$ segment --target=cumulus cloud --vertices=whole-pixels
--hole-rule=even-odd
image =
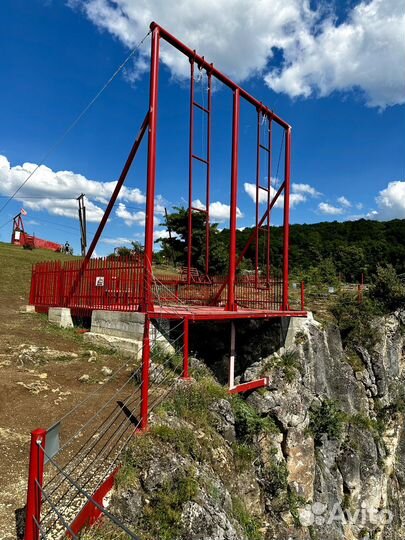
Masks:
[[[378,206],[378,210],[373,212],[370,216],[374,219],[388,220],[398,218],[405,219],[405,181],[394,181],[389,183],[387,187],[379,192],[379,194],[376,198],[376,202]]]
[[[223,222],[229,219],[230,213],[230,206],[219,201],[215,201],[217,202],[210,203],[210,208],[209,206],[211,220],[217,222]],[[198,199],[193,202],[193,206],[203,210],[207,207]],[[237,210],[237,218],[242,218],[243,214],[238,207]]]
[[[318,206],[319,211],[324,214],[331,215],[340,215],[344,213],[344,212],[343,208],[337,207],[325,202],[321,202]]]
[[[99,222],[105,210],[95,203],[107,203],[116,185],[116,181],[104,182],[89,179],[81,174],[70,171],[55,171],[42,164],[17,195],[16,200],[22,201],[25,207],[35,211],[46,211],[52,214],[77,219],[77,203],[76,199],[80,193],[86,193],[86,215],[89,222]],[[12,195],[38,166],[34,163],[28,163],[12,166],[6,156],[0,154],[0,195]],[[146,200],[145,196],[139,188],[130,188],[123,186],[118,199],[142,205]]]
[[[405,71],[397,68],[401,65],[405,65],[405,41],[403,37],[403,30],[405,23],[405,4],[396,0],[373,0],[361,2],[352,9],[345,22],[337,25],[334,18],[328,17],[321,22],[317,33],[306,32],[291,45],[284,49],[284,65],[280,68],[275,68],[266,75],[265,80],[274,91],[287,93],[293,97],[308,97],[316,93],[324,97],[335,91],[346,91],[359,88],[364,92],[368,105],[382,108],[393,105],[405,103]]]
[[[139,211],[133,212],[129,211],[124,203],[119,203],[115,211],[116,216],[122,219],[127,226],[131,226],[135,224],[137,225],[144,226],[145,224],[146,215],[144,211]]]
[[[308,184],[300,184],[292,183],[292,192],[290,195],[290,207],[292,208],[299,204],[307,201],[307,197],[316,197],[321,194]],[[255,203],[256,199],[256,184],[246,182],[244,185],[244,189],[247,194]],[[267,203],[267,192],[263,190],[259,190],[259,203],[263,204]],[[275,208],[282,208],[284,203],[284,198],[281,194],[274,205]],[[270,194],[271,200],[278,191],[271,185]],[[277,185],[277,180],[272,178],[272,183]]]
[[[292,191],[293,193],[302,194],[306,194],[312,197],[317,197],[321,195],[321,193],[317,191],[314,187],[308,184],[304,183],[292,183]]]
[[[353,205],[352,204],[346,197],[342,196],[340,196],[337,200],[338,203],[342,206],[347,207],[345,208],[349,208]]]
[[[307,0],[278,0],[253,2],[249,0],[218,0],[212,3],[204,0],[168,2],[163,0],[70,0],[70,5],[81,9],[97,27],[110,33],[128,47],[133,48],[145,34],[150,21],[154,19],[234,78],[240,81],[256,75],[262,76],[270,88],[277,92],[283,92],[292,97],[308,97],[315,94],[325,96],[335,91],[346,91],[361,88],[369,106],[385,107],[405,102],[405,71],[397,67],[405,65],[405,41],[402,36],[405,23],[405,5],[397,0],[363,0],[349,10],[343,22],[337,22],[337,18],[330,8],[316,8]],[[189,64],[175,50],[162,44],[162,60],[175,77],[188,76]],[[148,50],[146,46],[136,58],[133,73],[127,73],[127,78],[134,80],[147,69]],[[282,56],[281,65],[268,69],[277,50]]]

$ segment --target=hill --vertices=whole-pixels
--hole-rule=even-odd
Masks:
[[[384,222],[361,219],[356,221],[338,222],[323,222],[312,224],[293,224],[290,230],[290,267],[294,277],[307,279],[310,272],[325,265],[330,273],[341,276],[342,280],[350,282],[359,282],[362,272],[367,280],[374,274],[378,265],[392,264],[399,274],[405,273],[405,220],[398,219]],[[175,213],[168,215],[168,223],[172,232],[178,234],[175,238],[159,240],[163,248],[160,256],[170,260],[174,258],[177,263],[185,264],[187,210],[178,208]],[[228,261],[229,229],[218,230],[218,225],[212,225],[211,230],[211,263],[212,271],[220,273],[226,271]],[[202,270],[204,269],[204,250],[205,237],[203,216],[193,216],[193,264]],[[282,227],[271,227],[271,246],[273,270],[281,268],[283,244]],[[246,228],[237,232],[237,244],[239,252],[243,249],[254,228]],[[255,255],[253,243],[247,253],[243,264],[245,268],[253,268]],[[261,234],[260,241],[264,249],[265,235]],[[263,258],[259,264],[265,264]]]

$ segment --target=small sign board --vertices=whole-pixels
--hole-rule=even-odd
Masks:
[[[45,454],[46,452],[44,463],[46,464],[49,460],[49,458],[53,458],[59,451],[60,447],[60,421],[52,426],[47,430],[45,446]]]
[[[104,276],[98,276],[96,277],[96,281],[95,283],[96,287],[104,287],[105,281],[105,280]]]

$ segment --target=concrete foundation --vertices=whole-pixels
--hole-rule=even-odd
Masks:
[[[63,328],[71,328],[74,326],[71,314],[70,308],[55,307],[51,307],[48,311],[48,321],[51,323]]]
[[[281,323],[285,337],[284,345],[283,347],[286,352],[295,348],[295,338],[298,333],[301,332],[308,323],[308,321],[313,321],[313,316],[312,312],[308,312],[306,317],[297,317],[283,318]]]
[[[122,338],[113,336],[90,332],[83,334],[83,339],[87,342],[91,343],[98,346],[110,348],[116,350],[133,355],[138,359],[141,359],[142,355],[142,341],[132,340],[134,339]]]
[[[126,312],[102,310],[95,310],[92,312],[91,327],[91,331],[84,335],[86,340],[90,341],[97,344],[107,346],[135,354],[141,357],[142,351],[145,314],[134,312]],[[151,347],[157,342],[166,354],[173,354],[175,351],[173,347],[157,328],[152,323],[151,328]]]
[[[144,323],[145,317],[143,313],[101,310],[95,310],[92,312],[91,325],[91,332],[93,333],[129,339],[137,341],[142,341],[143,337]]]

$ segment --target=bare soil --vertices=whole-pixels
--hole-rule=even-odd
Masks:
[[[102,387],[102,401],[106,401],[120,382],[115,378],[110,379],[102,373],[102,367],[106,366],[114,371],[127,360],[120,355],[107,350],[88,345],[77,329],[64,330],[49,325],[46,315],[21,313],[20,306],[27,303],[30,268],[32,262],[24,260],[23,250],[0,244],[0,488],[0,540],[17,538],[15,512],[25,505],[28,465],[30,432],[39,427],[48,428],[73,407],[77,403],[81,401],[101,383]],[[96,412],[100,402],[91,399],[84,413],[90,416]],[[96,350],[96,358],[89,362],[88,349]],[[90,375],[86,383],[78,380],[83,374]],[[129,374],[121,373],[119,379],[124,379]],[[29,346],[41,347],[34,353],[35,349]]]

